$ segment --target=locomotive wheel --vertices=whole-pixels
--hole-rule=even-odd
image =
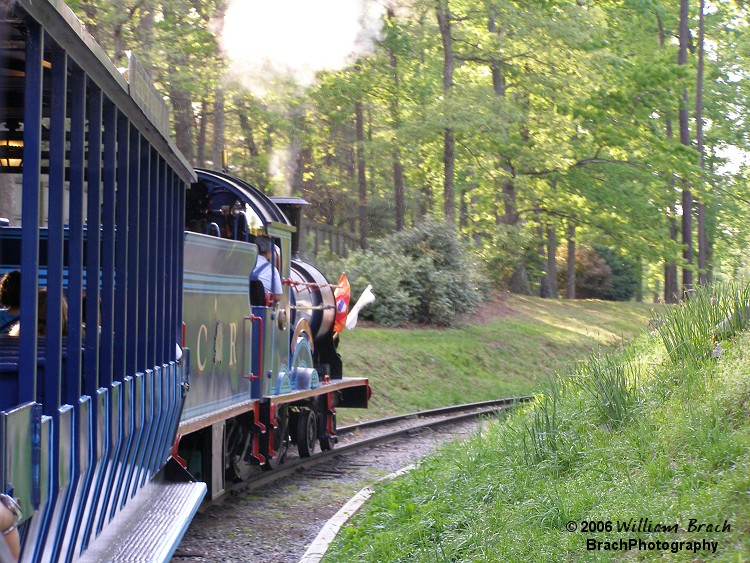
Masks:
[[[283,464],[288,451],[289,441],[289,411],[288,406],[284,405],[277,406],[275,418],[277,426],[273,433],[273,448],[276,452],[275,456],[266,458],[266,462],[263,466],[263,470],[271,470]]]
[[[305,408],[297,415],[297,430],[296,434],[298,450],[300,457],[310,457],[314,451],[317,434],[317,430],[316,417],[314,412]]]
[[[336,438],[331,436],[327,435],[327,430],[325,426],[325,418],[321,417],[322,426],[320,430],[320,435],[319,442],[321,451],[327,451],[331,450],[336,442]],[[337,425],[336,422],[336,416],[335,412],[332,416],[332,428],[334,435],[336,432]]]
[[[253,437],[246,424],[244,424],[239,420],[232,420],[227,425],[225,432],[225,478],[233,482],[239,482],[249,478],[252,472],[251,449]]]

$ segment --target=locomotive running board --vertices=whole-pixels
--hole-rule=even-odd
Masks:
[[[139,561],[168,562],[180,542],[207,491],[206,484],[201,482],[171,482],[157,478],[143,488],[109,524],[77,561],[85,563]]]

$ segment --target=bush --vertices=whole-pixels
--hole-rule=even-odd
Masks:
[[[621,255],[612,248],[596,245],[592,247],[580,247],[576,249],[576,298],[591,298],[618,301],[626,301],[632,299],[636,293],[640,279],[638,273],[638,265],[634,260]],[[565,257],[558,257],[558,282],[563,292],[567,289],[567,261]]]
[[[318,260],[318,265],[330,279],[337,279],[341,271],[345,271],[352,287],[352,305],[368,284],[372,284],[377,300],[361,311],[360,316],[390,326],[398,326],[408,321],[450,327],[457,314],[469,311],[486,296],[488,289],[476,265],[472,263],[468,250],[458,239],[454,230],[445,222],[427,221],[408,230],[399,232],[375,242],[370,250],[353,252],[344,261],[326,259]]]

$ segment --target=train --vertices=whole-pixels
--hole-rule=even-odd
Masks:
[[[232,483],[283,463],[291,447],[302,457],[335,447],[337,408],[367,408],[371,392],[368,378],[346,378],[337,347],[337,288],[315,266],[301,259],[300,238],[303,199],[270,196],[226,172],[192,168],[170,138],[168,109],[135,57],[129,54],[126,73],[116,69],[69,8],[60,0],[17,0],[0,6],[0,275],[17,270],[21,276],[19,336],[0,335],[0,502],[0,512],[13,508],[14,524],[2,537],[20,539],[20,554],[13,553],[13,543],[0,540],[0,561],[168,561],[201,503],[220,496]],[[257,236],[273,239],[273,257],[283,280],[280,299],[270,301],[250,275],[258,255]]]

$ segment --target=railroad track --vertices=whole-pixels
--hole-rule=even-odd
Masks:
[[[456,423],[469,419],[498,413],[519,404],[532,400],[532,396],[522,396],[446,407],[390,417],[344,426],[337,429],[337,436],[348,443],[338,443],[335,448],[327,451],[319,451],[309,458],[301,458],[292,453],[283,464],[271,471],[260,470],[244,481],[235,484],[228,488],[223,495],[204,505],[202,510],[207,509],[212,504],[221,502],[230,496],[257,489],[292,474],[301,469],[311,467],[326,461],[335,456],[360,450],[395,441],[403,437],[429,429]],[[364,434],[368,436],[355,437]]]

